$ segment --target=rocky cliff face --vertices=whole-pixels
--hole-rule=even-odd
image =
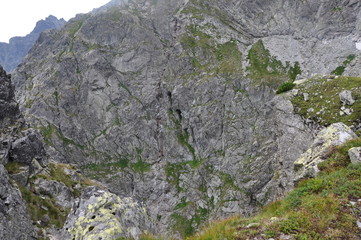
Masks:
[[[48,150],[56,161],[77,164],[87,175],[104,183],[118,195],[131,196],[146,204],[159,229],[177,232],[183,235],[191,234],[201,223],[210,218],[235,214],[249,214],[257,210],[258,206],[277,199],[293,187],[293,163],[312,143],[314,129],[295,113],[291,102],[284,97],[275,95],[275,88],[283,82],[319,74],[328,74],[341,67],[344,74],[360,75],[360,60],[356,44],[360,38],[360,2],[351,0],[337,1],[290,1],[286,0],[268,1],[197,1],[135,0],[125,4],[115,1],[108,7],[72,19],[61,31],[43,33],[24,62],[14,74],[14,81],[18,88],[18,94],[25,117],[38,128],[48,146]]]
[[[22,61],[30,49],[34,44],[38,38],[41,33],[46,30],[55,29],[59,29],[67,22],[63,19],[58,19],[54,16],[50,16],[43,20],[38,21],[33,31],[24,37],[14,37],[9,40],[9,43],[0,43],[0,65],[2,65],[7,72],[13,71]]]

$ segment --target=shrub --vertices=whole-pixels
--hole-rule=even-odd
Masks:
[[[278,94],[289,91],[290,90],[294,88],[296,84],[295,84],[292,82],[285,82],[281,84],[278,88],[276,92]]]

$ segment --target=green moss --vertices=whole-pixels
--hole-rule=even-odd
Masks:
[[[88,177],[95,179],[101,179],[113,174],[114,174],[120,171],[124,171],[125,168],[129,167],[129,163],[130,161],[128,157],[118,157],[120,158],[116,161],[105,162],[99,163],[93,163],[85,165],[84,164],[81,168],[85,173]]]
[[[31,108],[33,104],[35,101],[35,99],[28,99],[25,104],[24,107],[27,108]]]
[[[304,117],[311,119],[325,126],[338,122],[342,122],[349,126],[355,123],[357,124],[361,118],[361,78],[355,77],[349,77],[343,76],[336,79],[330,79],[328,80],[324,78],[320,79],[311,79],[298,87],[302,92],[309,95],[308,101],[305,101],[303,96],[297,96],[292,99],[292,102],[297,112]],[[356,103],[351,106],[345,106],[354,110],[351,115],[341,115],[340,112],[342,105],[339,98],[339,94],[344,90],[351,90]]]
[[[151,169],[151,164],[147,163],[142,160],[138,160],[137,162],[133,163],[130,164],[130,167],[135,171],[133,172],[142,173],[149,172]]]
[[[9,174],[16,174],[21,172],[22,171],[21,169],[27,165],[21,163],[15,162],[9,162],[3,167],[5,167]]]
[[[281,61],[277,60],[277,58],[271,55],[268,49],[266,49],[261,39],[251,47],[248,53],[248,58],[250,65],[247,69],[249,72],[249,77],[255,80],[256,84],[264,84],[269,85],[275,87],[283,82],[288,80],[292,80],[296,79],[297,75],[301,73],[301,70],[298,62],[295,63],[293,67],[289,66],[288,62],[285,67]]]

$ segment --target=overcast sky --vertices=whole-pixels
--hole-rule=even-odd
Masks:
[[[78,13],[86,13],[107,3],[111,0],[1,0],[0,9],[0,42],[8,42],[9,38],[16,36],[24,36],[32,31],[35,26],[37,21],[44,19],[49,15],[53,15],[58,18],[63,18],[67,21]]]

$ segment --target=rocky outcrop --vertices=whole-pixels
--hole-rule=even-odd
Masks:
[[[121,198],[118,196],[109,192],[94,187],[90,187],[84,192],[79,201],[75,202],[65,224],[64,229],[69,234],[71,239],[79,240],[84,239],[94,240],[99,239],[107,240],[124,238],[131,239],[138,239],[139,235],[152,229],[152,222],[143,206],[129,198]]]
[[[4,69],[0,66],[0,128],[1,128],[14,122],[15,119],[17,119],[20,113],[19,110],[17,103],[14,100],[15,95],[14,94],[14,87],[11,83],[11,76],[6,73]]]
[[[293,163],[312,144],[314,129],[299,116],[294,114],[293,104],[282,96],[275,96],[275,88],[284,81],[291,81],[301,77],[309,77],[316,73],[327,74],[341,65],[345,73],[360,73],[359,58],[355,44],[360,36],[359,22],[361,6],[359,1],[328,2],[322,1],[291,1],[285,0],[267,1],[214,1],[136,0],[123,5],[114,0],[109,6],[88,14],[79,15],[73,19],[60,31],[43,33],[25,61],[14,74],[21,106],[27,119],[38,128],[56,161],[77,164],[87,175],[104,183],[115,193],[122,196],[128,196],[145,203],[159,231],[173,231],[187,236],[208,219],[235,214],[252,214],[259,206],[280,198],[293,187]],[[349,62],[343,63],[350,55],[354,55]]]
[[[59,29],[67,22],[63,19],[58,19],[54,16],[50,16],[43,20],[38,21],[33,31],[24,37],[14,37],[9,40],[9,43],[0,43],[0,65],[2,65],[7,72],[13,71],[22,61],[30,49],[34,44],[38,38],[41,33],[46,30],[55,29]]]
[[[342,123],[335,123],[319,132],[313,143],[309,149],[303,154],[302,154],[300,158],[296,160],[294,164],[294,168],[296,175],[294,181],[298,181],[305,178],[311,178],[316,176],[319,171],[318,164],[325,160],[327,152],[331,150],[334,147],[340,146],[350,140],[358,138],[357,136],[349,127]]]

